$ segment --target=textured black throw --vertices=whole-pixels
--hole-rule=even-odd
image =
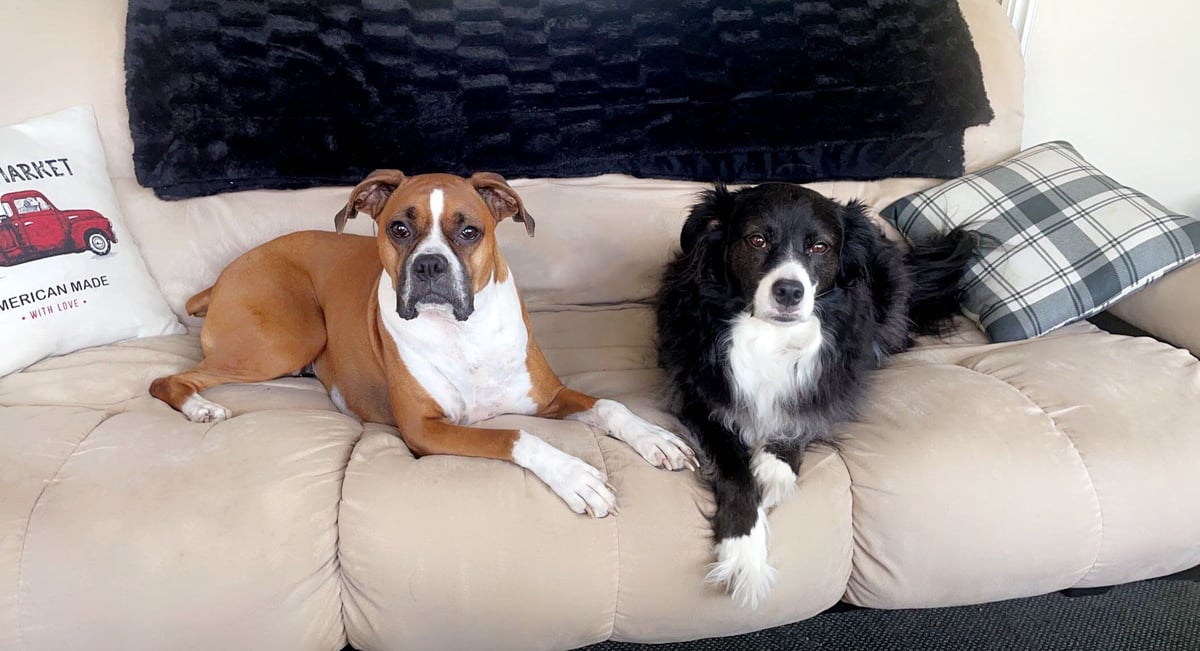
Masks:
[[[411,172],[492,170],[507,176],[579,176],[616,172],[648,177],[736,182],[872,179],[894,176],[954,177],[963,173],[962,130],[991,120],[977,55],[955,0],[377,0],[310,2],[294,0],[130,0],[126,50],[127,95],[138,180],[166,199],[253,188],[292,188],[355,183],[374,168],[391,167]]]

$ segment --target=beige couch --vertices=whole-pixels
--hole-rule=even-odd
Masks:
[[[691,474],[653,470],[625,446],[574,423],[501,416],[494,425],[520,425],[607,471],[620,496],[621,515],[598,520],[573,515],[542,483],[510,463],[440,456],[416,459],[389,427],[361,424],[339,413],[316,380],[295,378],[214,389],[210,396],[233,409],[236,418],[216,425],[193,424],[145,393],[150,379],[190,366],[200,355],[196,333],[126,342],[52,358],[0,380],[0,649],[337,649],[347,642],[364,649],[564,649],[606,639],[661,641],[733,634],[810,617],[841,600],[878,609],[968,604],[1160,576],[1200,564],[1200,362],[1187,351],[1149,338],[1115,337],[1082,322],[1035,341],[990,346],[971,325],[947,342],[928,342],[879,371],[863,421],[845,426],[841,448],[817,447],[804,460],[799,494],[772,513],[771,557],[779,572],[778,586],[758,611],[746,611],[702,579],[710,556],[707,495]],[[528,241],[519,226],[502,227],[502,244],[532,310],[534,330],[553,367],[576,388],[621,400],[662,423],[647,300],[698,185],[608,176],[582,180],[519,180],[514,184],[538,220],[538,238]],[[9,0],[0,10],[6,64],[0,67],[0,124],[86,101],[96,106],[118,195],[150,269],[175,310],[239,252],[285,231],[331,227],[347,189],[242,193],[165,204],[134,182],[122,86],[123,4],[116,0]],[[964,0],[997,118],[968,134],[968,163],[973,168],[1005,157],[1020,147],[1022,66],[1013,34],[995,0]],[[1131,322],[1192,351],[1200,351],[1200,267],[1193,265],[1123,303],[1116,312]],[[932,182],[912,179],[872,183],[825,183],[816,188],[843,199],[860,197],[876,208]]]

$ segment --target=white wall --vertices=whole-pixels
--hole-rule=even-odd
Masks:
[[[1120,182],[1148,194],[1174,210],[1200,218],[1200,0],[1041,0],[1037,5],[1026,56],[1024,147],[1057,138],[1071,141],[1086,159]]]

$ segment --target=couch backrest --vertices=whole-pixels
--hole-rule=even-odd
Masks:
[[[4,8],[6,51],[32,53],[0,69],[4,100],[0,105],[0,124],[12,123],[80,103],[94,105],[109,166],[130,227],[150,269],[174,309],[181,314],[186,297],[210,284],[225,264],[246,249],[286,232],[311,228],[332,230],[332,215],[345,200],[348,188],[322,188],[298,191],[250,191],[176,202],[160,201],[133,180],[132,148],[125,105],[123,63],[125,2],[118,0],[13,0]],[[503,224],[500,242],[531,309],[551,309],[567,305],[620,303],[647,299],[653,292],[661,266],[677,244],[679,226],[702,183],[634,179],[616,174],[584,179],[514,179],[513,184],[538,222],[537,238],[527,239],[519,225]],[[1019,150],[1022,124],[1021,98],[1023,71],[1015,34],[996,0],[960,0],[980,56],[985,84],[996,118],[989,124],[967,130],[965,146],[968,171],[1002,159]],[[810,187],[842,201],[858,198],[877,210],[904,195],[937,183],[926,179],[892,179],[883,181],[815,183]],[[348,231],[370,234],[372,222],[364,218],[353,221]]]

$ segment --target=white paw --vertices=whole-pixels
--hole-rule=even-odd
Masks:
[[[576,513],[586,513],[596,518],[602,518],[611,513],[618,513],[615,493],[604,474],[589,464],[550,445],[536,436],[522,432],[513,447],[512,456],[514,462],[534,473]]]
[[[216,423],[232,417],[232,411],[197,394],[193,394],[186,399],[180,409],[183,414],[192,422],[203,423]]]
[[[567,459],[563,466],[550,473],[545,480],[548,486],[576,513],[586,513],[596,518],[603,518],[609,514],[618,512],[615,493],[603,473],[580,459],[564,454]]]
[[[765,512],[760,508],[757,522],[749,534],[722,540],[715,545],[716,563],[711,565],[705,580],[710,583],[726,586],[732,598],[742,606],[755,610],[771,591],[776,579],[776,570],[769,565],[767,558],[767,532]]]
[[[609,435],[628,444],[648,462],[657,467],[678,470],[686,468],[694,470],[698,467],[695,453],[683,439],[671,432],[639,417],[622,404],[613,400],[599,399],[592,409],[570,417],[603,430]]]
[[[698,466],[694,452],[682,439],[670,431],[638,418],[636,422],[630,424],[617,438],[627,443],[648,462],[657,467],[678,470],[686,468],[695,470]]]
[[[797,474],[793,472],[789,464],[783,461],[772,453],[757,449],[753,454],[751,460],[751,468],[762,495],[762,501],[761,506],[765,509],[770,509],[793,495],[798,491]]]

